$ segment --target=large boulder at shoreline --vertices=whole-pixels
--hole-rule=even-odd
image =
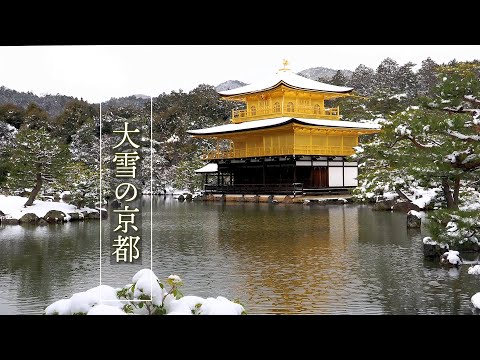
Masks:
[[[87,219],[100,219],[100,212],[96,211],[97,212],[92,212],[84,213],[84,218]]]
[[[70,217],[70,221],[83,221],[84,219],[84,215],[81,213],[77,212],[73,212],[68,214]]]
[[[58,223],[66,221],[66,214],[61,211],[55,210],[51,210],[47,212],[47,213],[43,218],[49,223]]]
[[[418,206],[407,201],[398,201],[393,204],[391,209],[394,211],[397,211],[407,213],[411,211],[411,210],[418,211],[421,209]]]
[[[372,210],[377,211],[382,211],[391,210],[393,205],[396,203],[392,200],[384,200],[379,202],[378,202],[373,205]]]
[[[36,223],[39,221],[39,217],[35,214],[31,213],[28,213],[24,215],[18,220],[19,222],[20,223]]]
[[[421,218],[420,213],[414,210],[410,210],[407,215],[407,228],[420,228],[421,226]]]
[[[435,241],[433,241],[431,237],[425,237],[423,240],[423,247],[424,257],[433,259],[435,258],[439,258],[449,249],[448,245],[444,244],[439,244]]]

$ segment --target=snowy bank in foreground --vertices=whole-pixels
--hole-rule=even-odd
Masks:
[[[480,309],[480,292],[472,296],[471,301],[475,308]]]
[[[177,288],[183,284],[181,278],[176,275],[170,275],[166,282],[171,288],[167,291],[156,275],[149,269],[142,269],[133,276],[132,283],[118,290],[106,285],[101,285],[86,291],[74,294],[70,299],[62,299],[45,308],[45,315],[73,315],[77,314],[98,315],[120,315],[133,314],[156,315],[237,315],[246,314],[244,307],[221,296],[206,299],[195,296],[183,296]]]
[[[62,211],[66,216],[66,221],[70,220],[69,214],[74,213],[82,214],[84,212],[88,213],[97,212],[98,214],[98,210],[87,208],[78,209],[76,206],[61,202],[56,202],[36,200],[34,201],[33,205],[25,208],[24,205],[28,198],[19,196],[10,196],[0,195],[0,211],[4,213],[6,218],[17,219],[21,219],[26,214],[34,214],[40,218],[44,217],[49,211],[53,210]]]

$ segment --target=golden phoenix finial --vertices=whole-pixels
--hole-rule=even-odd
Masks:
[[[279,69],[281,71],[287,71],[291,69],[287,68],[288,64],[289,66],[289,61],[285,59],[284,58],[282,62],[283,64],[283,68]]]

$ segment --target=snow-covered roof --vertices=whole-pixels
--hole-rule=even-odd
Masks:
[[[235,123],[207,128],[194,130],[188,130],[187,132],[192,135],[208,135],[230,133],[241,131],[245,131],[272,127],[276,127],[292,123],[331,128],[365,129],[378,130],[380,129],[380,125],[371,123],[363,123],[346,121],[334,120],[311,119],[284,117],[276,118],[239,123]]]
[[[195,169],[195,173],[213,173],[218,171],[218,164],[214,163],[209,163],[203,167],[196,170]]]
[[[296,74],[290,71],[282,71],[280,70],[273,75],[261,81],[241,87],[229,90],[217,92],[221,95],[226,96],[230,96],[255,93],[272,89],[282,84],[295,89],[324,92],[335,93],[346,93],[351,92],[354,88],[347,87],[343,87],[327,84],[309,79]]]

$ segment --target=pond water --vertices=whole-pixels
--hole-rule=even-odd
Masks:
[[[249,314],[476,314],[469,298],[480,290],[480,277],[467,274],[468,264],[456,269],[441,268],[437,263],[424,260],[422,252],[422,238],[427,235],[425,229],[406,229],[406,214],[390,212],[374,212],[366,205],[337,205],[315,206],[272,204],[179,202],[170,196],[150,197],[142,197],[143,224],[143,265],[110,265],[109,221],[103,221],[102,283],[116,287],[127,284],[138,269],[150,266],[150,204],[153,209],[153,270],[162,280],[171,274],[180,275],[185,284],[182,290],[185,295],[218,296],[241,300]],[[99,221],[91,221],[44,226],[0,226],[0,314],[39,314],[53,302],[100,284]]]

